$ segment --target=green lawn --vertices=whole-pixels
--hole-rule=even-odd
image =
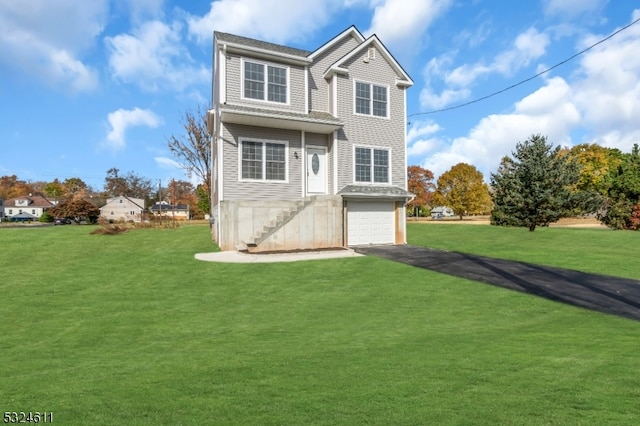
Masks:
[[[407,223],[408,243],[411,244],[453,251],[477,254],[504,259],[514,260],[636,279],[640,279],[640,267],[637,260],[640,249],[640,232],[624,231],[616,231],[604,228],[558,228],[538,227],[533,233],[524,228],[512,228],[476,225],[417,223]]]
[[[0,411],[52,411],[57,424],[246,424],[303,425],[414,424],[637,424],[640,419],[640,359],[639,355],[640,323],[585,310],[372,257],[271,264],[220,264],[195,261],[193,253],[214,250],[206,226],[187,226],[174,230],[139,230],[116,236],[88,235],[92,227],[68,226],[37,229],[1,229],[0,286]],[[485,233],[470,226],[411,225],[409,231],[411,243],[483,251],[488,241],[473,243],[474,237],[489,240],[492,246],[511,244],[512,250],[495,249],[494,255],[527,256],[534,260],[564,257],[573,265],[582,255],[564,256],[567,245],[574,252],[583,241],[637,243],[637,234],[605,231],[569,232],[555,228],[530,233],[491,227]],[[602,251],[611,263],[619,252]],[[585,269],[600,268],[590,261]],[[515,250],[525,242],[528,249]]]

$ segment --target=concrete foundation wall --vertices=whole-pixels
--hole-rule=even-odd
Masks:
[[[343,204],[341,196],[319,196],[312,198],[310,203],[278,229],[268,236],[253,249],[253,252],[344,247],[344,233]],[[255,237],[260,235],[265,226],[272,226],[278,223],[278,216],[296,207],[295,202],[285,200],[253,201],[236,201],[232,200],[220,202],[220,208],[218,244],[222,250],[236,250],[237,245],[253,241]]]

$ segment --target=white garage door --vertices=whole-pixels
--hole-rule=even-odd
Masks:
[[[347,207],[348,211],[348,245],[381,244],[393,244],[395,241],[395,202],[372,202],[348,201]]]

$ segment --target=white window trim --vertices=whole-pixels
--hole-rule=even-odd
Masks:
[[[239,138],[238,149],[238,180],[244,182],[258,182],[282,184],[289,184],[289,142],[284,140],[275,140],[252,138]],[[242,177],[242,147],[244,142],[249,142],[262,143],[263,150],[262,171],[263,179],[248,179]],[[266,143],[285,145],[285,180],[269,180],[265,178],[265,151]]]
[[[359,185],[392,185],[392,149],[388,147],[375,146],[369,145],[354,145],[352,152],[352,164],[353,176],[352,174],[353,183]],[[371,182],[360,181],[356,181],[356,148],[360,148],[371,149]],[[373,150],[383,150],[388,152],[388,182],[374,182],[374,161]]]
[[[285,65],[248,58],[242,58],[241,63],[240,73],[241,91],[240,95],[242,100],[259,102],[274,105],[281,105],[289,106],[291,101],[290,90],[291,92],[290,66]],[[265,77],[264,86],[264,98],[262,99],[251,98],[245,97],[245,63],[247,62],[264,65],[265,66],[264,79]],[[287,83],[286,94],[286,103],[271,101],[268,100],[268,73],[266,67],[269,66],[280,68],[286,70],[286,79]]]
[[[353,111],[354,115],[365,117],[369,117],[383,119],[390,119],[390,85],[376,83],[363,80],[357,80],[353,79]],[[366,114],[358,113],[356,103],[356,87],[357,83],[368,84],[370,88],[370,95],[369,106],[370,114]],[[373,86],[384,87],[386,90],[387,99],[386,106],[386,116],[373,115]]]

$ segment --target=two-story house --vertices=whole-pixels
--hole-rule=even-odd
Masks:
[[[127,222],[132,221],[141,223],[145,209],[145,203],[144,199],[134,198],[123,196],[118,197],[109,198],[104,206],[100,207],[100,217],[111,222]]]
[[[213,237],[222,250],[275,251],[343,247],[367,244],[405,244],[405,204],[413,196],[407,190],[406,167],[406,90],[414,83],[375,34],[366,39],[353,25],[312,52],[219,32],[214,32],[213,107],[208,114],[208,126],[212,136],[212,201]]]
[[[55,205],[43,196],[30,194],[27,196],[23,196],[7,199],[4,203],[4,212],[5,220],[14,221],[38,221],[41,215]]]

